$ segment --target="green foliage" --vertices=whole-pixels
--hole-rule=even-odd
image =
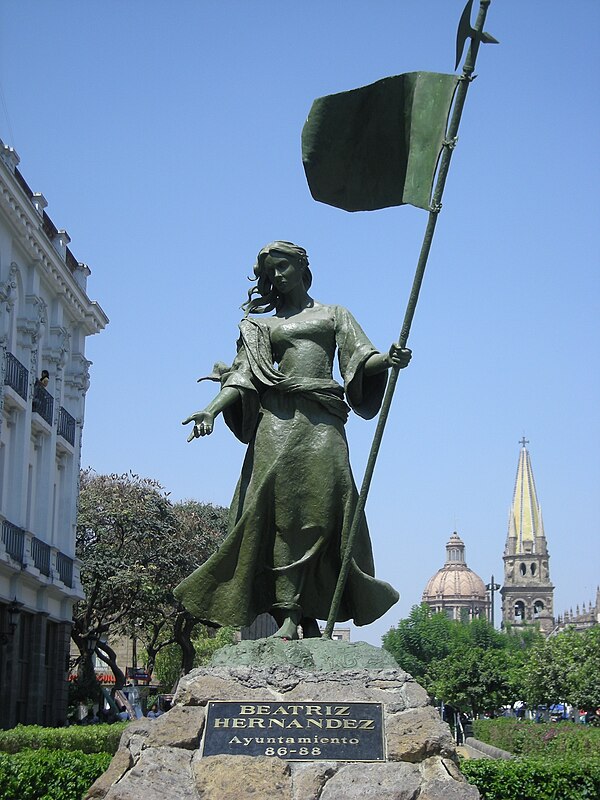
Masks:
[[[383,637],[383,646],[394,656],[401,667],[413,675],[429,692],[445,702],[474,715],[484,711],[493,712],[503,705],[524,699],[530,707],[566,702],[578,708],[592,711],[600,706],[600,625],[581,632],[568,630],[546,639],[533,627],[523,629],[511,628],[502,632],[496,631],[485,619],[475,619],[465,623],[449,619],[443,614],[433,613],[427,604],[413,607],[411,614]]]
[[[596,800],[600,795],[600,729],[565,721],[557,724],[541,724],[506,718],[493,720],[475,720],[474,731],[476,738],[517,755],[517,759],[510,761],[480,759],[461,762],[461,769],[469,781],[479,788],[483,800]]]
[[[494,720],[474,720],[474,737],[516,755],[557,758],[568,756],[583,758],[594,757],[600,761],[600,729],[587,725],[578,724],[567,721],[556,723],[537,723],[509,718],[502,718]]]
[[[0,751],[13,754],[29,749],[65,750],[72,751],[76,750],[87,754],[94,753],[107,753],[112,754],[116,752],[121,735],[127,723],[123,722],[110,725],[102,724],[83,726],[73,726],[66,728],[52,728],[32,725],[28,726],[19,725],[9,730],[0,730]]]
[[[215,652],[222,647],[232,643],[234,639],[235,628],[225,627],[220,628],[216,632],[203,626],[198,626],[192,639],[195,652],[193,666],[197,667],[207,665]],[[160,650],[157,655],[155,665],[155,675],[161,685],[169,690],[176,685],[182,673],[182,656],[181,649],[174,643]]]
[[[179,524],[181,537],[193,546],[188,549],[184,577],[201,564],[212,554],[224,538],[227,531],[228,516],[229,512],[227,508],[207,503],[200,503],[194,500],[186,500],[174,504],[173,510]]]
[[[492,713],[503,705],[509,703],[513,694],[510,666],[514,666],[514,655],[499,649],[487,649],[477,646],[467,646],[462,649],[457,649],[443,660],[430,664],[428,690],[434,695],[462,711],[470,714],[474,717],[483,712]]]
[[[522,671],[523,698],[532,706],[565,702],[582,709],[593,710],[600,706],[600,626],[596,626],[580,633],[569,629],[555,636],[536,642]]]
[[[92,783],[108,768],[111,758],[110,753],[85,753],[78,751],[39,749],[41,750],[28,750],[12,755],[0,752],[0,797],[4,800],[79,800]]]
[[[425,604],[413,607],[409,617],[401,621],[383,637],[383,645],[396,659],[401,667],[413,675],[431,694],[461,710],[475,715],[483,711],[494,711],[502,705],[520,698],[516,688],[519,671],[525,657],[523,637],[498,632],[486,619],[476,618],[468,622],[451,620],[441,613],[435,613]],[[534,633],[532,639],[540,634]]]
[[[89,682],[93,675],[87,644],[91,638],[101,641],[97,648],[115,674],[118,688],[124,684],[125,677],[117,664],[115,652],[105,642],[106,634],[135,637],[145,649],[147,658],[145,666],[152,674],[157,655],[176,641],[185,655],[184,668],[189,671],[192,651],[190,641],[195,622],[174,598],[173,589],[213,552],[224,537],[227,526],[227,509],[194,501],[172,504],[165,489],[154,480],[132,474],[116,475],[98,475],[89,469],[81,473],[76,552],[82,563],[81,576],[86,598],[75,606],[72,636],[81,653],[79,679],[83,694],[90,693]]]
[[[178,523],[167,495],[162,487],[156,481],[131,474],[119,475],[97,475],[88,470],[81,474],[76,545],[76,554],[82,561],[81,577],[87,599],[78,604],[75,619],[84,634],[93,624],[97,627],[124,625],[130,620],[144,619],[149,613],[149,608],[153,609],[165,600],[165,582],[163,577],[178,554],[173,549],[178,529]]]
[[[193,642],[196,654],[194,660],[194,667],[204,666],[208,664],[216,651],[225,646],[232,644],[235,639],[235,628],[227,626],[220,628],[214,634],[206,628],[202,626],[193,639]]]
[[[445,615],[433,613],[426,604],[413,607],[408,618],[401,620],[396,627],[391,629],[383,637],[383,647],[393,655],[400,667],[408,672],[416,679],[420,681],[427,677],[429,665],[434,661],[441,660],[447,656],[453,648],[452,641],[453,627],[452,622]]]
[[[181,649],[176,643],[172,643],[160,649],[156,656],[153,676],[168,693],[176,685],[182,673],[182,654]]]
[[[466,760],[461,763],[461,770],[469,782],[477,786],[483,800],[596,800],[600,795],[600,760],[558,759],[519,759],[511,761],[482,759],[478,760]]]
[[[506,637],[506,643],[508,648],[515,651],[520,651],[529,650],[537,642],[544,640],[544,636],[537,627],[531,626],[519,627],[521,626],[513,626],[509,624],[503,631],[503,636]]]

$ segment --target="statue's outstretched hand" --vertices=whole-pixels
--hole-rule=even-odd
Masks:
[[[401,369],[407,367],[412,357],[412,351],[407,348],[402,348],[394,342],[390,347],[388,354],[391,366],[397,367]]]
[[[196,438],[211,434],[213,430],[214,426],[215,415],[205,410],[206,411],[199,411],[185,419],[182,423],[184,425],[194,422],[194,426],[187,440],[189,442]]]

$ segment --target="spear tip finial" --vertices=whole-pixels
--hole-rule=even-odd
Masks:
[[[483,43],[500,43],[490,34],[471,26],[471,16],[473,0],[468,0],[460,19],[457,33],[455,70],[458,69],[467,39],[476,39]],[[489,6],[491,0],[480,0],[480,5],[485,7]]]

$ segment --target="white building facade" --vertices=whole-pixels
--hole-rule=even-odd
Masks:
[[[57,725],[66,719],[68,659],[73,604],[82,596],[78,562],[75,556],[76,514],[82,428],[90,362],[85,357],[85,338],[102,330],[109,321],[99,305],[89,299],[86,292],[87,266],[76,261],[68,246],[70,240],[66,231],[57,229],[45,210],[46,202],[42,194],[32,192],[18,169],[19,158],[15,151],[0,141],[0,638],[0,727],[7,728],[19,723]]]

